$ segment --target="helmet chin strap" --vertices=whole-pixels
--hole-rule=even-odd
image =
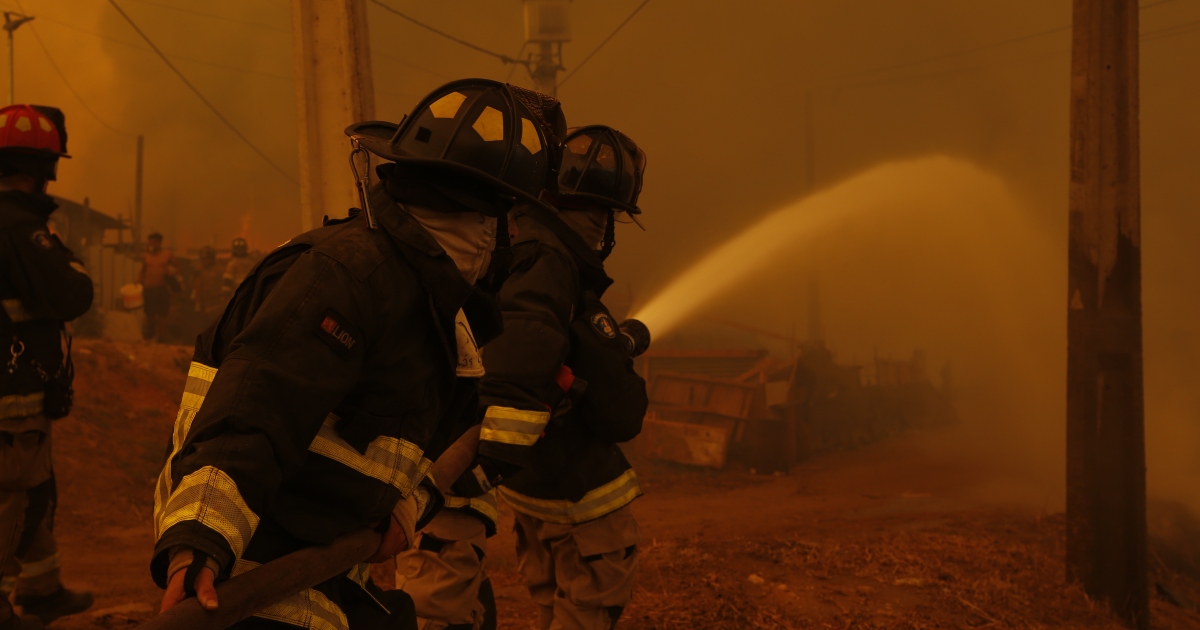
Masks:
[[[497,294],[510,274],[510,270],[513,258],[512,246],[509,229],[509,213],[505,211],[498,214],[496,228],[496,242],[488,269],[478,283],[480,289],[487,293]]]
[[[611,208],[608,212],[607,222],[604,235],[599,254],[600,260],[605,260],[611,253],[615,246],[615,213]]]

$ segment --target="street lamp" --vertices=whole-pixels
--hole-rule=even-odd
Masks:
[[[562,65],[562,44],[571,40],[570,15],[569,8],[570,0],[524,0],[524,11],[526,43],[538,43],[538,50],[528,66],[531,77],[538,91],[552,96],[556,94],[558,72],[564,69]]]
[[[8,101],[10,105],[15,103],[14,62],[14,31],[25,23],[35,19],[31,16],[26,16],[15,12],[7,11],[3,13],[5,21],[3,27],[7,33],[9,64],[9,78]]]

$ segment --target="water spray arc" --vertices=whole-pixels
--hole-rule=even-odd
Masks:
[[[898,201],[927,196],[948,181],[979,181],[982,171],[969,163],[944,157],[931,157],[902,162],[888,163],[871,168],[834,186],[798,200],[769,215],[712,251],[679,276],[636,312],[634,317],[644,322],[656,337],[661,338],[686,321],[701,309],[736,287],[738,283],[787,253],[804,246],[841,221],[858,218],[866,213],[886,211],[900,205]]]

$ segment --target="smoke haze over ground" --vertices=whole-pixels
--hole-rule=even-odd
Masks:
[[[705,253],[806,193],[805,107],[811,97],[815,185],[822,190],[876,166],[921,158],[939,160],[947,175],[914,181],[892,208],[847,219],[725,297],[707,313],[786,333],[805,328],[805,287],[810,270],[820,276],[829,344],[845,359],[926,349],[934,368],[951,361],[968,421],[1005,438],[989,441],[997,457],[1028,464],[1040,483],[1061,487],[1064,411],[1069,3],[1034,0],[817,1],[733,3],[711,0],[654,0],[559,92],[571,124],[610,123],[638,141],[649,154],[644,233],[623,226],[610,264],[613,299],[642,304]],[[133,199],[134,139],[108,129],[82,108],[41,51],[34,32],[90,109],[122,133],[146,135],[146,228],[165,232],[169,244],[184,249],[245,235],[256,248],[268,249],[299,230],[297,188],[245,147],[192,96],[104,0],[0,0],[0,6],[38,16],[17,32],[17,100],[59,105],[67,111],[72,155],[52,191],[127,216]],[[1200,217],[1194,202],[1200,195],[1200,124],[1194,106],[1200,99],[1200,2],[1159,0],[1142,3],[1143,236],[1148,456],[1151,489],[1200,505],[1200,290]],[[252,140],[289,174],[296,171],[296,132],[289,7],[287,0],[117,0],[184,73]],[[378,117],[397,121],[431,87],[463,75],[506,79],[511,68],[402,21],[372,5],[370,15]],[[402,11],[486,48],[514,56],[524,39],[517,0],[384,1]],[[574,0],[574,41],[565,47],[570,69],[642,1]],[[529,86],[523,69],[511,79]]]

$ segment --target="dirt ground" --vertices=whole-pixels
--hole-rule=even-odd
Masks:
[[[851,452],[822,456],[799,467],[787,476],[761,476],[743,472],[700,471],[636,460],[647,492],[633,507],[643,530],[638,588],[620,624],[623,628],[890,628],[1119,628],[1103,609],[1064,581],[1064,517],[1007,493],[981,492],[994,472],[968,455],[943,447],[944,435],[917,435]],[[190,349],[181,346],[85,341],[77,342],[77,406],[74,415],[55,424],[55,454],[61,494],[57,523],[66,583],[96,592],[94,610],[52,624],[55,629],[131,628],[151,616],[160,594],[149,579],[147,567],[152,544],[151,493],[184,380]],[[501,628],[531,628],[536,615],[516,568],[510,514],[489,544],[489,571],[496,586]],[[1153,600],[1154,628],[1200,629],[1200,614],[1172,604],[1160,595]],[[1154,579],[1178,600],[1200,602],[1200,585],[1154,561]]]

